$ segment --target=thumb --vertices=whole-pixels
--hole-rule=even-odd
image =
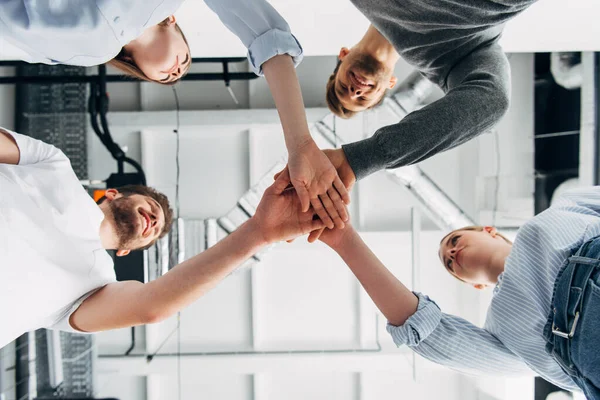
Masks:
[[[324,224],[321,228],[313,230],[309,235],[308,240],[309,243],[312,243],[318,240],[324,231],[325,227],[324,226]]]
[[[279,195],[280,194],[287,188],[290,182],[289,170],[287,168],[282,171],[276,175],[276,179],[269,189],[273,192],[273,194]]]
[[[311,232],[309,236],[309,239],[315,235],[315,232],[317,235],[316,239],[320,236],[323,231],[325,227],[325,224],[319,219],[317,219],[312,221],[311,226]]]

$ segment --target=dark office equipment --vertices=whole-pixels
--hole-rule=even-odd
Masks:
[[[22,84],[17,85],[16,96],[16,128],[18,132],[55,145],[63,151],[71,161],[73,168],[79,179],[87,179],[87,143],[86,139],[87,121],[86,111],[87,85],[79,83],[61,83],[57,84],[40,84],[36,85]],[[58,75],[77,77],[85,75],[85,68],[69,66],[54,66],[25,64],[17,68],[17,74],[19,78],[38,77],[50,77]]]

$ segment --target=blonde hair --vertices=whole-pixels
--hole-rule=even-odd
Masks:
[[[124,46],[116,57],[106,63],[106,64],[117,69],[126,75],[136,78],[143,81],[159,83],[165,85],[173,85],[179,81],[187,72],[187,70],[176,79],[176,80],[168,82],[161,82],[153,80],[147,77],[135,63],[132,58],[127,55],[125,51],[125,47]],[[191,54],[187,40],[183,32],[177,23],[175,23],[175,28],[181,35],[190,53]],[[157,25],[167,27],[170,22],[169,18],[166,18]]]
[[[466,231],[473,231],[480,232],[484,231],[485,227],[483,226],[469,226],[454,230],[449,233],[442,238],[440,242],[440,246],[448,237],[457,232]],[[451,271],[444,264],[444,268],[453,276],[457,279],[465,283],[469,283],[459,277]],[[497,231],[496,234],[509,244],[513,245],[513,242]]]

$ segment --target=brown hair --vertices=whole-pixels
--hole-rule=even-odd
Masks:
[[[182,77],[186,75],[189,70],[189,66],[191,62],[188,65],[188,69],[175,80],[168,82],[161,82],[153,80],[147,77],[135,63],[132,58],[127,55],[124,46],[117,55],[111,60],[107,62],[107,64],[119,70],[126,75],[145,81],[159,83],[165,85],[173,85],[179,81]],[[183,32],[177,23],[175,23],[175,28],[181,35],[191,55],[191,53],[187,40]],[[160,26],[169,26],[169,17],[157,24]]]
[[[168,199],[165,195],[150,187],[142,185],[127,185],[115,189],[125,197],[137,194],[143,196],[149,197],[155,200],[161,207],[163,211],[165,220],[164,226],[157,240],[167,235],[171,230],[173,218],[173,212]],[[154,241],[143,248],[137,250],[143,250],[152,246],[157,241]],[[96,202],[100,204],[106,199],[105,195]]]
[[[440,242],[440,245],[451,235],[457,232],[464,231],[474,231],[481,232],[484,230],[484,226],[468,226],[458,229],[454,230],[449,233],[442,238]],[[509,244],[513,245],[512,241],[507,238],[503,235],[501,233],[497,232],[496,234]],[[453,276],[457,279],[463,282],[468,283],[450,271],[448,269],[444,264],[445,269]]]
[[[356,115],[358,112],[353,111],[349,110],[342,105],[338,98],[337,94],[335,90],[335,80],[342,61],[343,60],[338,60],[337,64],[333,72],[330,76],[326,84],[326,99],[328,107],[332,113],[339,117],[344,119],[348,119]],[[385,96],[385,92],[381,97],[379,101],[367,109],[374,108],[383,102]]]

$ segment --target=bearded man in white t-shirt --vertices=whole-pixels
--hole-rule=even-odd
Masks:
[[[163,276],[146,284],[135,281],[116,282],[112,258],[106,253],[107,248],[117,250],[117,255],[127,255],[130,251],[149,247],[169,230],[172,214],[166,197],[150,188],[135,186],[108,190],[103,201],[97,205],[80,184],[66,156],[58,149],[41,141],[0,128],[0,348],[25,332],[43,327],[75,332],[93,332],[158,322],[170,316],[198,299],[248,258],[270,243],[292,239],[324,226],[311,210],[302,213],[298,197],[288,186],[290,181],[287,171],[280,175],[265,193],[254,216],[229,236],[204,252],[180,264]]]

